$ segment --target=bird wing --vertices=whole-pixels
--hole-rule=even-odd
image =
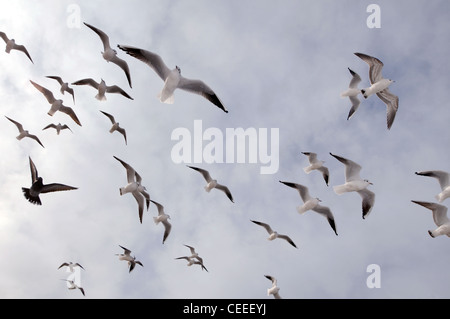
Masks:
[[[19,132],[23,132],[24,130],[22,124],[6,116],[5,116],[8,120],[15,124],[19,131]]]
[[[43,185],[41,192],[42,193],[46,193],[59,191],[63,191],[74,190],[78,188],[62,184],[56,183],[50,183],[52,184]]]
[[[153,69],[164,82],[171,70],[167,66],[159,55],[149,51],[133,47],[127,46],[118,45],[119,48],[124,51],[131,56],[143,62]]]
[[[144,207],[144,199],[143,195],[139,192],[137,191],[133,191],[132,194],[136,200],[138,204],[138,208],[139,216],[140,223],[142,223]]]
[[[163,226],[164,224],[165,229],[163,237],[163,242],[162,240],[163,244],[169,235],[172,227],[172,226],[167,219],[163,221],[162,220]]]
[[[361,81],[361,77],[355,72],[349,68],[348,69],[352,76],[352,78],[349,84],[349,88],[357,88],[358,85]]]
[[[118,93],[132,100],[134,99],[120,87],[116,85],[111,85],[113,86],[107,86],[106,91],[106,92],[111,93]]]
[[[312,210],[322,215],[327,219],[329,223],[336,235],[337,235],[337,232],[335,223],[334,216],[329,207],[320,205],[316,205]]]
[[[289,182],[279,181],[279,182],[284,184],[289,187],[297,189],[303,201],[305,202],[311,199],[308,188],[306,186],[295,183]]]
[[[98,89],[99,85],[96,81],[91,78],[86,78],[84,79],[83,79],[76,81],[71,84],[76,85],[89,85],[97,89]]]
[[[182,76],[181,76],[180,80],[178,84],[178,88],[193,93],[197,94],[202,96],[227,113],[228,112],[220,100],[212,89],[206,84],[200,80],[194,80],[188,79]]]
[[[160,215],[164,214],[164,206],[159,203],[152,200],[149,201],[153,202],[157,207],[158,211],[158,215]]]
[[[433,215],[433,219],[435,223],[437,226],[441,226],[441,225],[449,222],[450,221],[448,217],[447,216],[447,212],[448,208],[446,206],[436,203],[417,201],[412,200],[412,202],[413,202],[429,209],[432,210]]]
[[[119,66],[125,73],[130,87],[132,87],[130,72],[129,67],[126,61],[122,59],[117,56],[115,56],[109,61]]]
[[[59,84],[62,85],[64,84],[64,82],[61,77],[57,76],[47,76],[45,77],[50,78],[58,81]]]
[[[127,180],[129,184],[135,180],[135,175],[136,173],[133,167],[132,167],[127,163],[120,159],[115,156],[112,156],[117,160],[126,168],[127,174]]]
[[[0,32],[0,36],[4,41],[6,44],[9,40],[9,39],[5,33],[4,32]]]
[[[306,155],[308,158],[309,163],[312,164],[316,162],[317,160],[317,154],[313,152],[302,152],[302,154]]]
[[[124,128],[120,127],[118,127],[117,130],[119,132],[124,136],[125,142],[127,144],[126,130]]]
[[[329,180],[329,169],[327,167],[323,166],[322,166],[317,169],[318,170],[322,173],[322,174],[327,186],[328,186]]]
[[[277,282],[276,278],[272,276],[268,275],[264,275],[267,279],[271,280],[273,286],[276,286]]]
[[[38,172],[34,163],[31,158],[30,156],[29,159],[30,169],[31,173],[32,181],[33,184],[36,180],[37,181],[39,174],[38,176]]]
[[[273,231],[270,226],[271,225],[269,225],[265,223],[253,220],[250,221],[260,226],[264,227],[269,234],[272,234],[273,232]]]
[[[56,130],[57,126],[56,125],[52,123],[53,124],[50,124],[43,128],[42,130],[45,130],[49,128],[55,128]]]
[[[227,186],[225,186],[221,184],[217,183],[215,187],[215,188],[220,190],[224,192],[225,192],[225,193],[230,200],[230,201],[234,203],[234,200],[230,191]]]
[[[115,120],[114,116],[106,112],[100,110],[101,114],[102,113],[109,118],[112,124],[115,124],[116,123]]]
[[[357,96],[349,96],[350,102],[351,100],[352,105],[348,114],[347,120],[354,114],[359,107],[361,103],[361,102]]]
[[[442,191],[443,190],[449,185],[449,173],[445,171],[437,170],[430,170],[432,171],[428,171],[416,172],[417,175],[426,176],[436,178],[439,182]]]
[[[290,243],[293,247],[297,248],[297,247],[293,241],[289,236],[282,234],[278,234],[278,238],[284,239]]]
[[[101,30],[91,25],[84,22],[84,24],[95,32],[100,38],[103,44],[104,49],[105,51],[110,48],[109,38],[107,34]]]
[[[387,128],[390,129],[394,121],[398,108],[399,102],[399,98],[395,95],[390,92],[388,88],[387,88],[375,94],[386,104],[387,120]]]
[[[361,179],[359,174],[362,167],[358,164],[355,162],[340,156],[330,153],[330,154],[338,160],[345,165],[345,177],[347,182],[350,181],[357,180]]]
[[[195,252],[195,248],[191,246],[185,244],[183,245],[189,248],[192,255],[193,255],[197,252]]]
[[[45,148],[44,146],[37,136],[32,134],[28,134],[28,137],[33,139],[38,142],[41,146]]]
[[[59,269],[64,266],[68,266],[70,265],[66,262],[62,264],[57,268]]]
[[[21,45],[17,45],[17,43],[14,47],[14,49],[21,51],[26,54],[26,55],[33,64],[34,64],[34,63],[28,51],[25,46]]]
[[[383,63],[378,59],[374,57],[361,53],[353,53],[360,58],[369,65],[369,79],[372,85],[382,79],[382,75],[381,71],[383,66]]]
[[[43,87],[36,83],[31,80],[30,81],[36,89],[38,89],[46,98],[48,102],[49,103],[51,104],[56,101],[52,92],[44,87]]]
[[[212,181],[212,179],[208,171],[207,170],[196,167],[191,166],[187,165],[188,167],[197,171],[201,173],[204,178],[208,183]]]
[[[120,245],[119,246],[124,250],[124,254],[126,255],[130,255],[131,252],[132,251]]]
[[[76,115],[74,111],[71,107],[66,107],[68,106],[60,105],[62,106],[58,110],[64,113],[65,113],[71,117],[73,121],[80,126],[82,126],[81,123]]]
[[[375,193],[367,189],[365,189],[358,191],[358,192],[362,198],[362,215],[363,219],[368,216],[373,207],[375,199]]]

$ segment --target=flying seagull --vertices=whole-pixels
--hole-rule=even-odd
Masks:
[[[420,176],[425,176],[432,177],[437,179],[440,185],[442,191],[434,197],[441,203],[447,198],[450,197],[450,186],[449,173],[445,171],[439,170],[429,170],[431,171],[426,171],[416,172],[414,173]]]
[[[69,87],[69,83],[68,82],[64,82],[61,77],[57,76],[47,76],[45,77],[50,78],[56,80],[60,85],[60,93],[64,95],[65,93],[66,92],[67,92],[72,95],[74,104],[75,102],[74,90],[73,89]]]
[[[63,105],[63,101],[60,99],[56,99],[51,91],[30,80],[34,87],[44,95],[47,100],[51,105],[51,107],[49,111],[48,110],[48,115],[52,116],[58,111],[65,113],[71,117],[79,126],[82,126],[80,122],[72,108]]]
[[[65,191],[77,189],[76,187],[69,186],[61,184],[55,183],[47,184],[43,184],[43,178],[38,175],[38,172],[30,156],[29,159],[32,180],[32,184],[30,188],[26,188],[22,187],[22,190],[26,199],[31,203],[38,205],[42,205],[41,201],[39,197],[40,194],[45,193],[60,191]]]
[[[176,260],[181,259],[186,259],[188,261],[187,266],[191,266],[195,264],[197,264],[201,266],[202,268],[202,270],[206,270],[208,272],[207,268],[204,266],[202,261],[198,260],[194,260],[194,258],[190,256],[184,256],[175,258]]]
[[[143,62],[155,71],[160,78],[164,81],[164,85],[161,91],[158,95],[159,100],[164,103],[171,104],[174,102],[174,98],[173,94],[176,89],[180,89],[203,96],[205,98],[228,114],[228,110],[224,106],[216,94],[207,84],[200,80],[193,80],[186,78],[181,75],[181,69],[177,66],[171,70],[167,66],[159,55],[149,51],[129,46],[118,45],[118,47],[130,55]]]
[[[141,222],[142,224],[144,205],[145,205],[144,200],[147,199],[147,211],[149,206],[150,197],[145,188],[142,184],[142,179],[140,175],[136,172],[134,168],[127,163],[120,159],[115,156],[112,156],[117,160],[125,167],[127,175],[127,180],[128,184],[126,186],[119,189],[121,196],[130,192],[136,200],[138,204],[138,208],[140,224]]]
[[[5,51],[6,53],[10,53],[11,50],[16,50],[21,51],[26,54],[30,61],[34,64],[33,60],[32,59],[25,46],[16,44],[14,39],[9,39],[5,33],[4,32],[0,32],[0,36],[4,41],[6,43],[6,47]]]
[[[165,229],[162,242],[164,245],[164,243],[169,235],[172,227],[168,220],[169,218],[170,220],[170,215],[166,214],[164,210],[164,206],[159,203],[152,200],[149,201],[153,202],[157,207],[158,211],[158,215],[157,217],[153,217],[155,224],[159,224],[161,222],[163,225]]]
[[[207,184],[205,187],[205,191],[209,192],[212,190],[211,189],[215,188],[224,192],[230,200],[230,201],[234,203],[234,201],[231,193],[229,189],[225,186],[218,183],[217,184],[217,180],[213,180],[207,170],[187,165],[188,167],[197,171],[201,173],[205,180],[206,180]]]
[[[358,97],[358,96],[361,92],[361,91],[358,87],[358,85],[361,81],[361,77],[355,72],[349,68],[348,69],[349,71],[352,76],[352,78],[349,84],[349,88],[345,91],[341,93],[341,97],[347,97],[349,98],[352,105],[350,110],[348,114],[347,120],[355,113],[359,106],[361,102]]]
[[[296,189],[299,193],[304,203],[302,206],[298,206],[297,209],[298,213],[302,214],[309,210],[312,210],[316,212],[325,217],[328,221],[335,234],[338,235],[336,229],[335,221],[334,216],[331,211],[329,207],[320,205],[321,200],[318,198],[314,198],[310,196],[308,188],[305,186],[300,184],[282,181],[278,181],[281,183],[292,188]]]
[[[337,155],[329,153],[338,160],[345,165],[345,183],[341,185],[334,186],[333,188],[336,194],[340,195],[347,192],[357,192],[361,196],[362,200],[362,216],[364,220],[368,215],[373,207],[375,199],[375,194],[366,187],[373,184],[366,179],[361,179],[360,174],[361,166],[355,162]]]
[[[120,127],[118,122],[116,122],[114,116],[110,114],[100,110],[101,114],[102,113],[109,118],[112,123],[112,127],[110,128],[109,132],[112,133],[115,131],[119,132],[120,133],[124,136],[125,142],[126,145],[127,143],[126,131],[124,128]]]
[[[431,210],[432,211],[433,219],[435,223],[438,227],[434,230],[428,230],[429,235],[434,238],[438,236],[445,235],[450,236],[450,221],[447,215],[448,208],[446,206],[436,203],[417,201],[412,200],[412,202],[418,204]]]
[[[108,35],[101,30],[91,25],[84,22],[84,24],[96,33],[100,38],[103,44],[104,52],[101,53],[103,57],[107,62],[111,62],[117,65],[124,71],[131,89],[132,87],[130,72],[127,62],[117,56],[117,51],[111,48]]]
[[[190,258],[195,258],[201,262],[203,262],[203,260],[195,250],[195,248],[191,246],[185,244],[183,245],[190,249],[191,254]]]
[[[72,83],[74,85],[88,85],[96,89],[97,89],[98,94],[94,97],[98,100],[101,101],[106,101],[106,98],[105,93],[116,93],[120,94],[129,99],[133,100],[133,98],[126,92],[123,89],[116,85],[108,86],[105,81],[101,79],[100,83],[97,82],[91,78],[85,78]]]
[[[74,272],[74,267],[79,267],[84,270],[84,268],[78,263],[69,262],[65,262],[61,264],[58,268],[59,269],[66,266],[67,267],[69,268],[70,272]]]
[[[399,100],[398,96],[391,93],[388,88],[394,81],[390,79],[383,78],[381,71],[383,67],[383,63],[377,58],[361,53],[353,53],[360,58],[369,65],[369,78],[371,85],[370,87],[361,90],[362,95],[363,93],[364,98],[368,98],[370,95],[375,94],[386,104],[387,112],[387,128],[390,129],[394,121],[398,108]]]
[[[40,140],[39,139],[36,135],[30,134],[28,130],[24,130],[22,124],[6,116],[5,116],[8,120],[15,124],[19,131],[19,135],[15,138],[17,138],[17,140],[21,140],[26,137],[31,138],[38,142],[42,147],[44,147]]]
[[[61,123],[55,124],[52,123],[43,128],[43,130],[49,129],[50,128],[54,128],[56,131],[57,135],[59,135],[61,130],[68,129],[72,132],[72,131],[69,126],[65,125],[67,124],[62,125]]]
[[[68,282],[68,289],[70,290],[79,289],[83,295],[84,296],[85,296],[85,292],[83,288],[75,284],[74,280],[62,279],[63,280]]]
[[[319,160],[318,161],[317,154],[313,152],[302,152],[302,154],[306,155],[308,158],[310,165],[303,168],[305,172],[305,173],[309,174],[312,170],[317,170],[321,172],[327,186],[328,186],[329,178],[329,170],[326,166],[322,165],[326,162],[325,161]]]
[[[297,248],[297,247],[290,237],[286,235],[280,234],[272,229],[268,224],[261,222],[253,220],[250,221],[252,222],[266,229],[266,230],[269,234],[269,236],[267,239],[271,241],[277,238],[284,239],[288,242],[294,247]]]
[[[143,265],[140,261],[136,260],[136,258],[135,256],[131,256],[131,250],[128,249],[120,245],[119,245],[124,251],[124,253],[115,255],[119,256],[119,260],[128,262],[129,270],[129,274],[134,269],[136,264],[137,264],[143,267]]]
[[[272,282],[272,287],[267,290],[267,294],[268,296],[273,295],[275,299],[282,299],[279,293],[280,288],[277,285],[277,280],[275,277],[268,275],[263,275]]]

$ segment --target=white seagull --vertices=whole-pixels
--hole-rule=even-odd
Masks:
[[[190,258],[195,258],[199,260],[201,262],[203,262],[203,260],[195,250],[195,248],[191,246],[184,244],[184,246],[188,247],[190,250],[191,254]]]
[[[114,116],[110,114],[100,110],[101,114],[102,113],[109,118],[112,123],[112,127],[110,128],[109,132],[112,133],[115,131],[119,132],[120,133],[124,136],[125,142],[126,145],[127,143],[126,131],[124,128],[120,127],[118,122],[116,122]]]
[[[70,290],[79,289],[83,295],[84,296],[85,296],[85,292],[83,288],[75,284],[74,280],[62,279],[63,280],[69,283],[68,288]]]
[[[172,226],[169,222],[170,216],[164,212],[164,206],[159,203],[152,200],[149,200],[154,204],[155,204],[158,209],[158,216],[154,217],[153,216],[153,220],[157,226],[161,222],[164,226],[164,235],[162,241],[163,245],[169,235],[172,228]]]
[[[282,299],[279,293],[280,288],[277,285],[277,280],[275,277],[268,275],[264,275],[267,279],[271,280],[272,284],[272,287],[267,290],[267,294],[268,296],[273,295],[275,299]]]
[[[101,79],[100,83],[97,82],[91,78],[85,78],[72,83],[74,85],[88,85],[96,89],[97,89],[97,94],[95,98],[100,101],[106,101],[107,99],[105,95],[107,93],[116,93],[120,94],[129,99],[133,100],[133,98],[126,92],[123,89],[116,85],[108,86],[105,81]]]
[[[128,262],[129,270],[129,274],[134,269],[136,264],[137,264],[143,267],[143,265],[140,261],[136,260],[136,258],[135,256],[131,256],[131,250],[128,249],[120,245],[119,245],[123,250],[124,248],[124,253],[115,255],[119,256],[119,260]]]
[[[422,176],[426,176],[436,178],[438,181],[440,185],[442,191],[434,197],[441,203],[447,198],[450,197],[450,186],[449,173],[445,171],[439,170],[429,170],[431,171],[427,171],[415,172],[415,174]]]
[[[120,159],[115,156],[112,156],[117,160],[125,167],[127,175],[127,180],[128,184],[125,186],[119,189],[121,196],[130,192],[136,200],[138,204],[138,208],[139,216],[140,223],[142,223],[144,207],[145,204],[144,201],[145,198],[147,202],[147,211],[149,207],[150,197],[145,188],[142,184],[142,179],[140,175],[136,172],[134,168],[127,163]]]
[[[64,82],[61,77],[57,76],[47,76],[45,77],[50,78],[56,80],[60,85],[60,93],[64,95],[65,93],[66,92],[67,92],[72,95],[74,104],[75,102],[74,90],[73,89],[69,87],[69,83],[68,82]]]
[[[63,105],[63,101],[60,99],[56,99],[51,91],[30,80],[30,81],[36,89],[44,95],[47,100],[51,105],[51,107],[49,111],[48,110],[48,115],[52,116],[58,111],[65,113],[71,117],[79,126],[82,126],[80,122],[72,108]]]
[[[362,95],[363,93],[364,98],[368,98],[370,95],[375,94],[386,104],[387,112],[387,128],[390,129],[394,121],[398,108],[399,100],[398,96],[391,93],[388,88],[394,81],[390,79],[383,78],[381,72],[383,64],[380,60],[374,57],[365,54],[359,53],[353,53],[367,63],[369,66],[369,78],[371,85],[370,87],[361,90]]]
[[[334,154],[329,153],[338,160],[345,165],[345,183],[341,185],[334,186],[333,188],[336,194],[340,195],[347,192],[357,192],[361,196],[362,200],[362,218],[365,219],[371,211],[373,207],[375,199],[375,194],[366,187],[373,184],[366,179],[363,180],[360,176],[360,171],[362,168],[360,165],[350,160]]]
[[[349,84],[349,88],[341,93],[341,97],[349,97],[350,101],[352,104],[351,108],[348,114],[347,120],[355,113],[359,106],[361,102],[357,96],[361,93],[361,89],[358,88],[358,85],[361,81],[361,77],[355,72],[349,68],[348,69],[352,76],[352,78]]]
[[[250,221],[260,226],[264,227],[269,234],[269,236],[267,239],[271,241],[275,240],[277,238],[283,239],[290,243],[293,247],[297,248],[297,247],[290,237],[286,235],[281,234],[273,230],[272,229],[268,224],[261,222],[253,220]]]
[[[15,50],[21,51],[26,54],[30,61],[34,64],[33,60],[32,59],[25,46],[16,44],[14,39],[9,39],[5,33],[4,32],[0,32],[0,36],[4,41],[6,43],[6,47],[5,51],[6,53],[10,53],[10,51],[14,49]]]
[[[62,125],[61,123],[55,124],[52,123],[43,128],[43,130],[49,129],[50,128],[54,128],[56,131],[57,135],[59,135],[61,131],[61,130],[68,129],[72,132],[72,131],[69,126],[65,125],[67,124]]]
[[[43,184],[43,178],[39,176],[35,165],[29,156],[30,171],[31,169],[32,184],[30,188],[26,188],[22,187],[22,190],[25,198],[31,203],[38,205],[42,205],[41,201],[39,197],[40,194],[45,193],[60,191],[65,191],[77,189],[76,187],[69,186],[57,183]]]
[[[317,154],[313,152],[302,152],[302,154],[306,155],[308,158],[310,165],[303,168],[305,172],[305,173],[309,174],[311,171],[316,170],[320,171],[325,181],[327,186],[328,186],[329,178],[329,170],[327,167],[323,165],[326,161],[319,160],[318,161]]]
[[[61,264],[58,268],[59,269],[65,266],[69,267],[70,272],[74,272],[74,267],[79,267],[84,270],[84,268],[78,263],[69,262],[65,262]]]
[[[208,272],[207,268],[204,266],[202,261],[198,260],[194,260],[194,258],[190,256],[184,256],[175,258],[176,260],[181,259],[186,259],[188,261],[187,266],[191,266],[195,264],[197,264],[201,266],[202,268],[202,270],[206,270]]]
[[[15,138],[17,138],[17,140],[21,140],[26,137],[33,139],[39,143],[42,147],[44,147],[40,140],[39,139],[36,135],[30,134],[28,130],[24,130],[22,124],[6,116],[5,116],[8,120],[15,124],[19,131],[19,135]]]
[[[173,70],[169,69],[160,56],[152,52],[134,47],[118,45],[118,47],[130,55],[143,62],[153,69],[164,82],[164,85],[161,91],[158,95],[159,100],[164,103],[171,104],[174,102],[174,91],[177,89],[181,89],[193,93],[201,95],[228,114],[228,110],[224,106],[213,90],[201,80],[194,80],[185,78],[181,74],[181,70],[177,65]]]
[[[300,184],[282,181],[278,181],[281,183],[292,188],[296,189],[299,193],[304,203],[302,206],[298,206],[297,209],[298,213],[302,214],[307,211],[312,210],[316,212],[325,217],[328,221],[335,234],[338,235],[336,229],[335,221],[334,216],[331,211],[329,207],[320,205],[321,200],[318,198],[314,198],[310,196],[308,188],[305,186]]]
[[[215,188],[224,192],[230,200],[230,201],[234,203],[234,201],[231,193],[229,189],[225,186],[218,183],[217,184],[217,180],[213,180],[207,170],[187,165],[188,167],[197,171],[201,173],[205,180],[206,180],[207,184],[205,187],[205,191],[209,192],[214,188]]]
[[[100,38],[102,42],[104,48],[104,52],[101,52],[102,56],[107,62],[111,62],[119,66],[124,71],[131,89],[132,87],[130,72],[127,62],[117,56],[117,51],[111,48],[108,35],[101,30],[95,27],[84,22],[84,24],[96,33]]]
[[[432,211],[433,219],[435,223],[438,227],[434,230],[428,230],[429,235],[434,238],[438,236],[445,235],[450,236],[450,221],[447,215],[447,207],[437,203],[426,202],[420,201],[416,201],[412,200],[412,202],[418,204],[431,210]]]

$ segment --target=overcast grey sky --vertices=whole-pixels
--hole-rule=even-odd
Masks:
[[[79,291],[70,291],[63,280],[70,275],[58,266],[69,260],[83,265],[80,279],[88,298],[274,298],[266,294],[272,283],[263,275],[276,276],[282,298],[450,298],[448,236],[431,238],[426,231],[436,229],[430,211],[411,202],[415,200],[434,202],[440,186],[434,179],[415,175],[415,171],[437,169],[450,171],[449,134],[449,54],[449,1],[224,1],[47,1],[0,1],[0,30],[27,47],[34,64],[20,51],[5,52],[0,42],[0,89],[2,122],[0,129],[0,298],[84,298]],[[267,142],[278,155],[279,168],[271,174],[261,174],[261,156],[256,163],[205,163],[190,163],[209,170],[212,176],[232,190],[234,204],[218,191],[205,192],[203,177],[170,156],[178,141],[171,138],[174,131],[191,132],[192,142],[203,140],[203,148],[212,142],[194,132],[195,123],[200,123],[204,132],[222,133],[226,146],[226,131],[240,128],[269,133]],[[176,90],[174,104],[163,104],[156,98],[164,83],[150,67],[118,49],[118,56],[129,63],[133,87],[129,87],[122,69],[103,60],[101,39],[82,23],[86,22],[108,33],[112,46],[130,45],[160,54],[170,69],[179,66],[184,77],[203,80],[214,90],[230,113],[225,113],[201,96]],[[349,86],[349,67],[363,77],[359,87],[368,87],[368,65],[353,53],[358,51],[378,58],[384,63],[383,76],[396,80],[389,89],[400,98],[398,113],[390,131],[386,127],[386,106],[375,95],[365,99],[353,117],[347,120],[350,102],[339,94]],[[119,188],[126,185],[126,171],[113,155],[137,169],[152,199],[162,204],[171,216],[172,232],[162,245],[163,227],[152,222],[158,211],[154,205],[144,212],[143,224],[139,223],[136,200],[129,194],[120,197]],[[332,187],[344,183],[344,167],[329,152],[351,159],[362,166],[361,177],[369,179],[376,196],[374,209],[366,219],[361,218],[361,198],[355,193],[336,195]],[[105,101],[96,101],[94,88],[73,85],[76,100],[59,92],[59,84],[47,75],[58,75],[70,83],[89,77],[122,87],[134,100],[110,93]],[[335,235],[324,218],[311,211],[301,215],[295,209],[302,204],[299,194],[278,181],[301,183],[333,211],[339,236]],[[43,206],[34,206],[25,199],[20,188],[31,186],[29,155],[46,183],[57,182],[74,186],[78,190],[40,195]],[[30,84],[31,80],[47,88],[75,110],[82,124],[80,128],[65,114],[46,115],[50,107],[43,95]],[[316,152],[331,170],[328,188],[318,172],[305,173],[306,152]],[[249,220],[265,222],[292,238],[298,249],[281,240],[267,241],[267,232]],[[184,244],[196,247],[209,273],[175,258],[190,254]],[[119,245],[129,248],[144,267],[136,266],[132,273],[115,255],[122,252]],[[3,116],[13,118],[41,139],[45,149],[29,138],[17,141],[18,129]],[[111,113],[127,131],[128,146],[117,132],[109,134],[110,122],[99,110]],[[381,288],[367,287],[368,265],[380,266]],[[373,3],[379,5],[381,28],[369,28],[367,7]],[[74,132],[42,130],[47,124],[67,124]]]

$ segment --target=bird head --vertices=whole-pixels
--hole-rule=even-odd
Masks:
[[[175,67],[177,71],[178,69],[178,71],[181,75],[181,71],[180,67],[177,66]]]

